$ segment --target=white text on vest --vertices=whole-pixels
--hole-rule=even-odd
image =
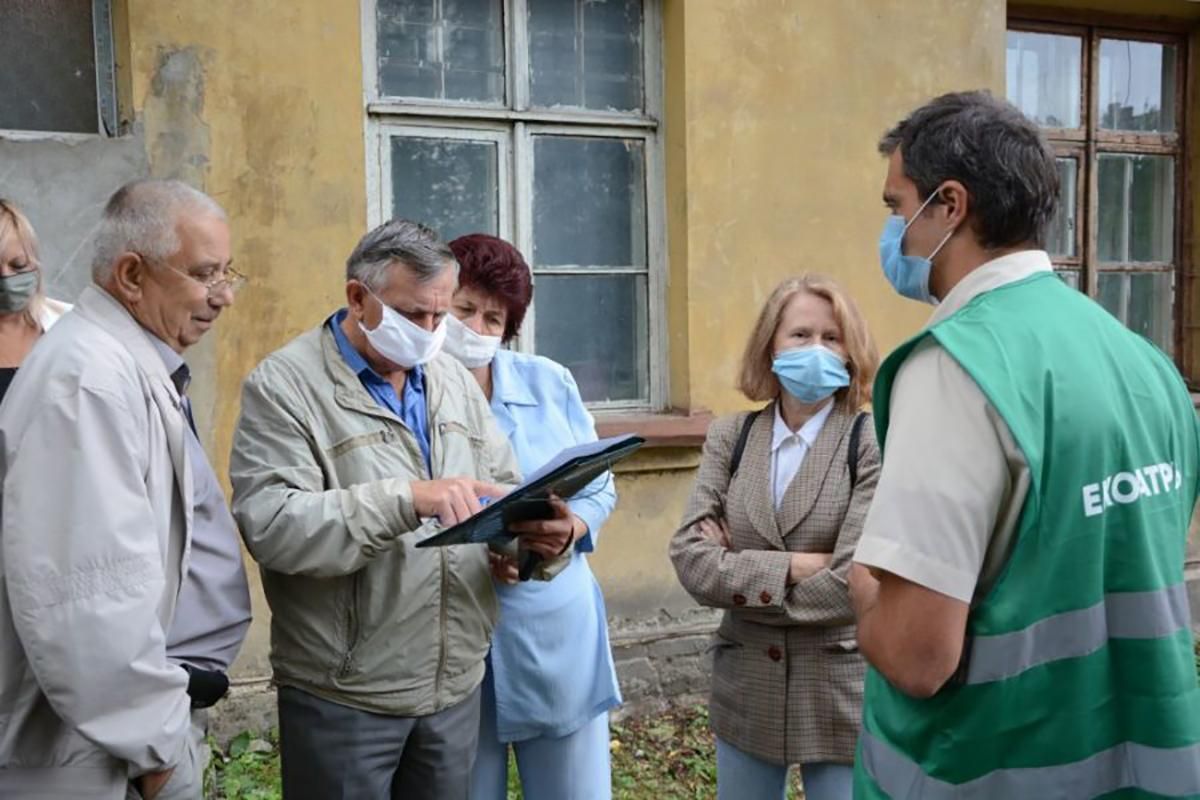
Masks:
[[[1131,471],[1123,471],[1107,477],[1100,482],[1086,485],[1082,489],[1084,512],[1089,517],[1101,514],[1112,505],[1133,503],[1142,497],[1156,496],[1166,491],[1177,491],[1182,485],[1183,475],[1173,464],[1160,463],[1147,466]]]

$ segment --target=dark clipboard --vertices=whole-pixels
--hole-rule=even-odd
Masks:
[[[639,449],[646,441],[641,437],[630,435],[602,440],[565,450],[553,459],[531,479],[463,522],[445,529],[415,545],[420,548],[479,543],[507,542],[516,537],[507,530],[508,525],[519,521],[547,518],[551,512],[549,502],[551,494],[568,501],[616,463]],[[536,565],[536,554],[526,553],[521,565],[522,579],[526,579]]]

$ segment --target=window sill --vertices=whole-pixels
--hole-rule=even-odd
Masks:
[[[67,144],[77,144],[114,138],[98,133],[90,133],[4,129],[0,129],[0,141],[23,142],[57,142]]]
[[[660,413],[618,414],[598,414],[596,418],[597,433],[602,438],[631,434],[640,436],[646,440],[645,448],[678,447],[699,447],[703,444],[709,426],[715,417],[706,409],[695,409],[687,412],[678,410]]]

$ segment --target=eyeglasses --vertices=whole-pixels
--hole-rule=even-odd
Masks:
[[[180,273],[190,280],[204,286],[207,291],[209,298],[227,288],[235,294],[248,280],[247,276],[228,266],[223,272],[205,280],[193,276],[185,272]]]
[[[146,263],[162,267],[181,275],[190,281],[197,283],[205,288],[209,299],[228,288],[231,292],[236,293],[250,278],[231,267],[215,271],[211,278],[204,279],[198,278],[183,270],[177,269],[161,261],[154,260],[134,251]]]

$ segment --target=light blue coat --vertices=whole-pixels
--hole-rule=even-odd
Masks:
[[[572,511],[587,523],[589,533],[577,541],[570,565],[551,581],[496,586],[501,608],[489,658],[495,684],[497,728],[501,741],[521,741],[537,737],[561,737],[575,731],[597,715],[621,703],[607,632],[606,611],[601,590],[589,567],[585,554],[595,549],[601,527],[615,506],[616,495],[611,474],[605,473],[569,503]],[[501,430],[508,436],[523,474],[531,474],[567,446],[597,440],[593,419],[585,407],[573,378],[566,368],[546,358],[500,350],[492,361],[492,411]]]

